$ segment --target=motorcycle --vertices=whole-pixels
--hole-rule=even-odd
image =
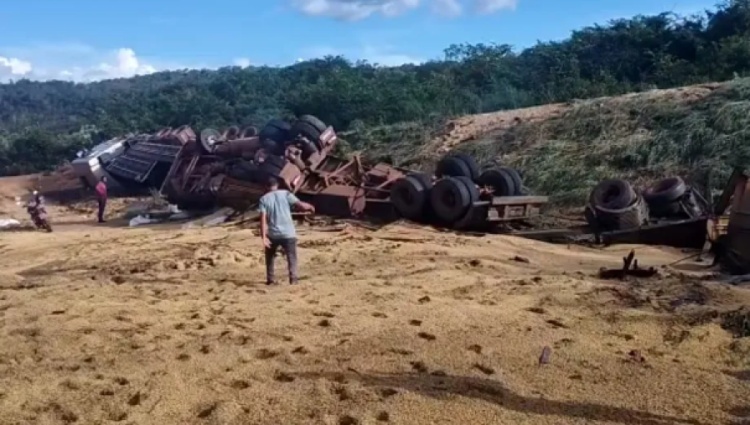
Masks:
[[[37,199],[33,198],[26,204],[26,209],[30,216],[32,221],[37,229],[44,230],[48,232],[52,232],[53,230],[49,222],[47,213],[46,208],[41,198]]]

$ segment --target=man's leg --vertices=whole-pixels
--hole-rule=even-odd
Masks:
[[[102,199],[98,199],[98,222],[103,224],[104,220],[104,215],[106,203],[106,200]]]
[[[275,283],[275,274],[274,270],[275,262],[275,256],[279,246],[279,242],[275,240],[271,239],[270,242],[270,247],[266,248],[265,249],[266,275],[266,283],[270,285]]]
[[[298,281],[298,273],[297,266],[298,268],[297,255],[297,241],[295,237],[290,239],[286,239],[282,242],[284,243],[283,247],[286,254],[289,274],[289,280],[290,284],[296,284]]]

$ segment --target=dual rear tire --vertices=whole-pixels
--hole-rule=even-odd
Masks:
[[[522,178],[516,170],[506,167],[495,167],[482,171],[472,156],[461,153],[452,153],[442,158],[437,164],[435,174],[437,181],[433,183],[432,177],[425,174],[411,174],[395,182],[391,189],[390,198],[395,210],[404,218],[415,221],[433,222],[458,228],[474,225],[477,221],[473,217],[481,215],[474,205],[481,197],[480,187],[489,189],[494,196],[518,196],[524,193]]]

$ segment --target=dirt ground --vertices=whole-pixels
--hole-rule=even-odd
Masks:
[[[253,230],[234,227],[184,230],[176,225],[118,229],[119,220],[100,226],[93,224],[93,207],[53,208],[56,233],[0,232],[0,424],[376,424],[721,424],[750,413],[750,338],[735,338],[721,326],[723,313],[749,302],[747,292],[694,276],[700,264],[661,269],[661,277],[635,282],[604,282],[595,277],[600,266],[616,266],[632,247],[601,249],[552,245],[506,236],[471,237],[399,224],[375,231],[354,226],[329,228],[303,226],[300,230],[301,285],[265,287],[260,243]],[[642,264],[659,266],[686,256],[677,250],[635,247]],[[539,365],[544,347],[551,349],[548,363]],[[278,264],[281,277],[285,269],[281,257]]]

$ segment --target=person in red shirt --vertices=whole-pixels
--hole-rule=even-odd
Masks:
[[[98,205],[98,223],[105,223],[104,214],[107,201],[107,180],[106,176],[102,176],[99,183],[97,184],[95,188]]]

